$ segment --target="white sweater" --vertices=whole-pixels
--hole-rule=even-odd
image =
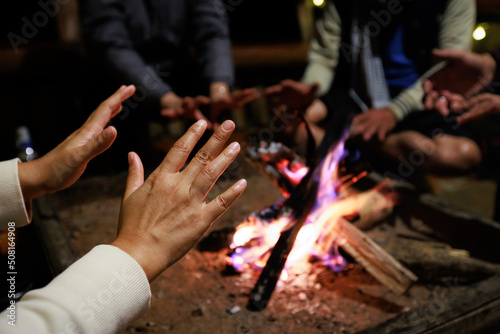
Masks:
[[[148,309],[151,297],[149,282],[144,272],[138,263],[126,253],[116,247],[108,245],[101,245],[96,247],[58,276],[44,288],[28,292],[19,302],[14,304],[15,310],[11,306],[0,314],[0,333],[97,333],[114,333],[124,329],[129,322],[141,315]],[[0,163],[0,228],[7,228],[9,222],[15,221],[16,227],[28,224],[30,219],[30,206],[24,204],[17,174],[18,158]],[[7,273],[9,268],[1,268]]]

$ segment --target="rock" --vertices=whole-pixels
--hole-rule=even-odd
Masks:
[[[239,312],[242,309],[238,306],[236,305],[230,308],[226,309],[226,312],[230,314],[231,315],[233,315]]]

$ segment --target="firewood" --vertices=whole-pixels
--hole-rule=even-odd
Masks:
[[[473,258],[470,255],[467,251],[455,249],[446,244],[435,242],[414,240],[403,238],[394,238],[388,242],[383,244],[383,248],[389,252],[402,263],[418,275],[421,280],[432,281],[444,281],[452,279],[456,279],[462,282],[472,282],[480,280],[496,274],[500,275],[500,265]]]
[[[428,194],[420,195],[414,192],[408,191],[400,191],[400,201],[398,214],[408,221],[411,221],[407,216],[411,214],[433,230],[433,235],[448,243],[455,248],[464,249],[470,252],[471,256],[493,262],[500,262],[500,254],[498,244],[498,240],[500,240],[500,224],[489,219],[465,212],[442,200],[433,195]]]
[[[401,294],[407,291],[410,286],[417,281],[418,277],[405,267],[392,256],[347,220],[343,218],[339,218],[336,222],[332,224],[332,229],[337,235],[339,239],[338,244],[358,262],[361,266],[381,283],[392,290]]]
[[[450,289],[444,298],[433,300],[427,304],[415,310],[401,314],[378,326],[361,332],[365,334],[394,333],[419,334],[439,334],[452,333],[456,334],[467,333],[497,333],[500,329],[500,276],[495,276],[487,280],[482,281],[460,291]]]

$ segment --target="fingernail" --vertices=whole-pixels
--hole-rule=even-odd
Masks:
[[[133,159],[133,154],[134,153],[130,152],[128,154],[128,163],[131,164]]]
[[[246,187],[247,183],[248,182],[244,179],[240,179],[242,180],[239,180],[236,184],[234,188],[235,191],[240,191],[242,189]]]
[[[226,131],[229,131],[233,129],[234,127],[234,123],[231,121],[228,120],[226,121],[222,124],[222,128]]]
[[[202,119],[198,120],[195,124],[196,125],[198,129],[202,129],[206,124],[206,121]]]
[[[231,153],[238,151],[240,146],[238,142],[234,142],[229,145],[229,149]]]

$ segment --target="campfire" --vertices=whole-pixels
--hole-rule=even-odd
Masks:
[[[301,158],[280,143],[261,143],[260,148],[249,148],[246,153],[252,161],[257,164],[259,169],[271,177],[280,188],[284,196],[269,208],[253,214],[237,227],[231,245],[232,253],[228,259],[228,264],[240,271],[252,268],[263,269],[260,278],[251,294],[249,307],[259,309],[265,308],[278,281],[286,281],[289,269],[307,268],[306,264],[313,259],[336,271],[342,270],[347,262],[339,252],[340,246],[369,272],[382,283],[399,293],[406,291],[417,278],[414,274],[404,267],[349,222],[345,217],[361,217],[366,220],[373,219],[392,209],[396,201],[395,193],[386,180],[371,189],[360,193],[351,191],[350,186],[365,176],[366,172],[355,175],[340,175],[339,166],[348,153],[344,146],[347,135],[345,131],[340,139],[329,148],[327,154],[318,166],[310,169]]]

